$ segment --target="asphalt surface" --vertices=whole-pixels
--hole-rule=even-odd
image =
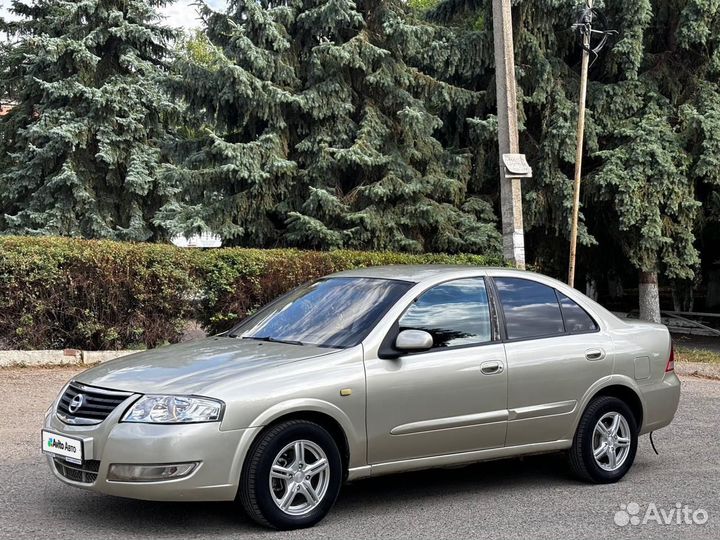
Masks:
[[[405,538],[409,539],[474,538],[720,538],[720,455],[719,451],[720,382],[685,377],[679,413],[671,426],[654,434],[660,456],[653,453],[647,436],[642,437],[635,464],[625,479],[616,485],[594,486],[579,483],[570,477],[561,454],[484,463],[459,469],[428,471],[360,481],[344,487],[332,513],[315,528],[290,532],[269,532],[252,524],[233,503],[150,503],[103,496],[65,486],[52,476],[39,449],[42,415],[64,382],[76,372],[70,369],[19,369],[0,371],[0,538],[56,539],[225,538]],[[705,524],[659,524],[655,521],[621,526],[615,523],[616,513],[630,503],[637,503],[641,521],[652,502],[659,511],[670,512],[679,504],[707,512]],[[619,513],[618,522],[626,522],[631,516]]]

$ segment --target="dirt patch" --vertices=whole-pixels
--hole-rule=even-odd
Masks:
[[[682,377],[698,377],[713,380],[720,380],[720,364],[716,363],[696,362],[682,362],[676,361],[675,366],[675,370],[678,375]]]
[[[0,424],[0,440],[12,442],[4,446],[9,458],[21,461],[35,459],[39,452],[40,432],[43,423],[44,413],[53,402],[67,381],[85,368],[74,367],[70,368],[56,367],[52,369],[38,368],[8,368],[0,370],[0,395],[5,396],[0,402],[0,416],[3,420]]]

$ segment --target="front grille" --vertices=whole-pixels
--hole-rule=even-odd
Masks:
[[[69,480],[82,483],[91,484],[95,482],[97,478],[100,465],[100,461],[94,460],[90,460],[84,461],[82,465],[78,465],[65,461],[64,459],[55,457],[54,460],[55,467],[60,475]]]
[[[72,381],[62,396],[57,407],[57,415],[65,423],[77,425],[89,425],[98,424],[104,420],[115,408],[132,395],[132,393],[110,390],[83,385]],[[76,408],[78,401],[81,405]],[[82,397],[77,399],[77,395]]]

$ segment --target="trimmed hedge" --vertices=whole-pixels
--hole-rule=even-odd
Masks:
[[[229,248],[214,250],[183,250],[170,245],[125,243],[58,238],[0,237],[0,347],[16,349],[40,349],[77,348],[92,350],[150,347],[179,340],[187,321],[196,320],[210,333],[223,331],[275,297],[308,280],[345,269],[390,264],[417,264],[430,263],[492,265],[503,264],[499,259],[473,255],[414,255],[380,252],[357,252],[349,251],[315,252],[285,249],[269,250]]]

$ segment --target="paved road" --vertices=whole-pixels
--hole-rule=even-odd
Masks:
[[[568,476],[561,456],[542,456],[481,464],[459,469],[422,472],[361,481],[345,487],[330,517],[313,529],[284,533],[267,532],[251,524],[233,504],[151,503],[113,498],[66,487],[52,477],[38,449],[41,415],[63,383],[75,372],[68,369],[0,370],[0,538],[27,539],[91,539],[190,538],[214,539],[227,538],[405,538],[409,539],[472,538],[720,538],[720,454],[719,449],[720,383],[690,378],[684,380],[681,406],[674,424],[654,436],[661,455],[653,455],[647,437],[643,437],[634,467],[623,482],[608,486],[590,486],[578,483]],[[619,526],[613,520],[621,504],[639,503],[641,518],[650,503],[667,512],[679,503],[707,511],[708,521],[703,525],[660,525],[653,523]]]

